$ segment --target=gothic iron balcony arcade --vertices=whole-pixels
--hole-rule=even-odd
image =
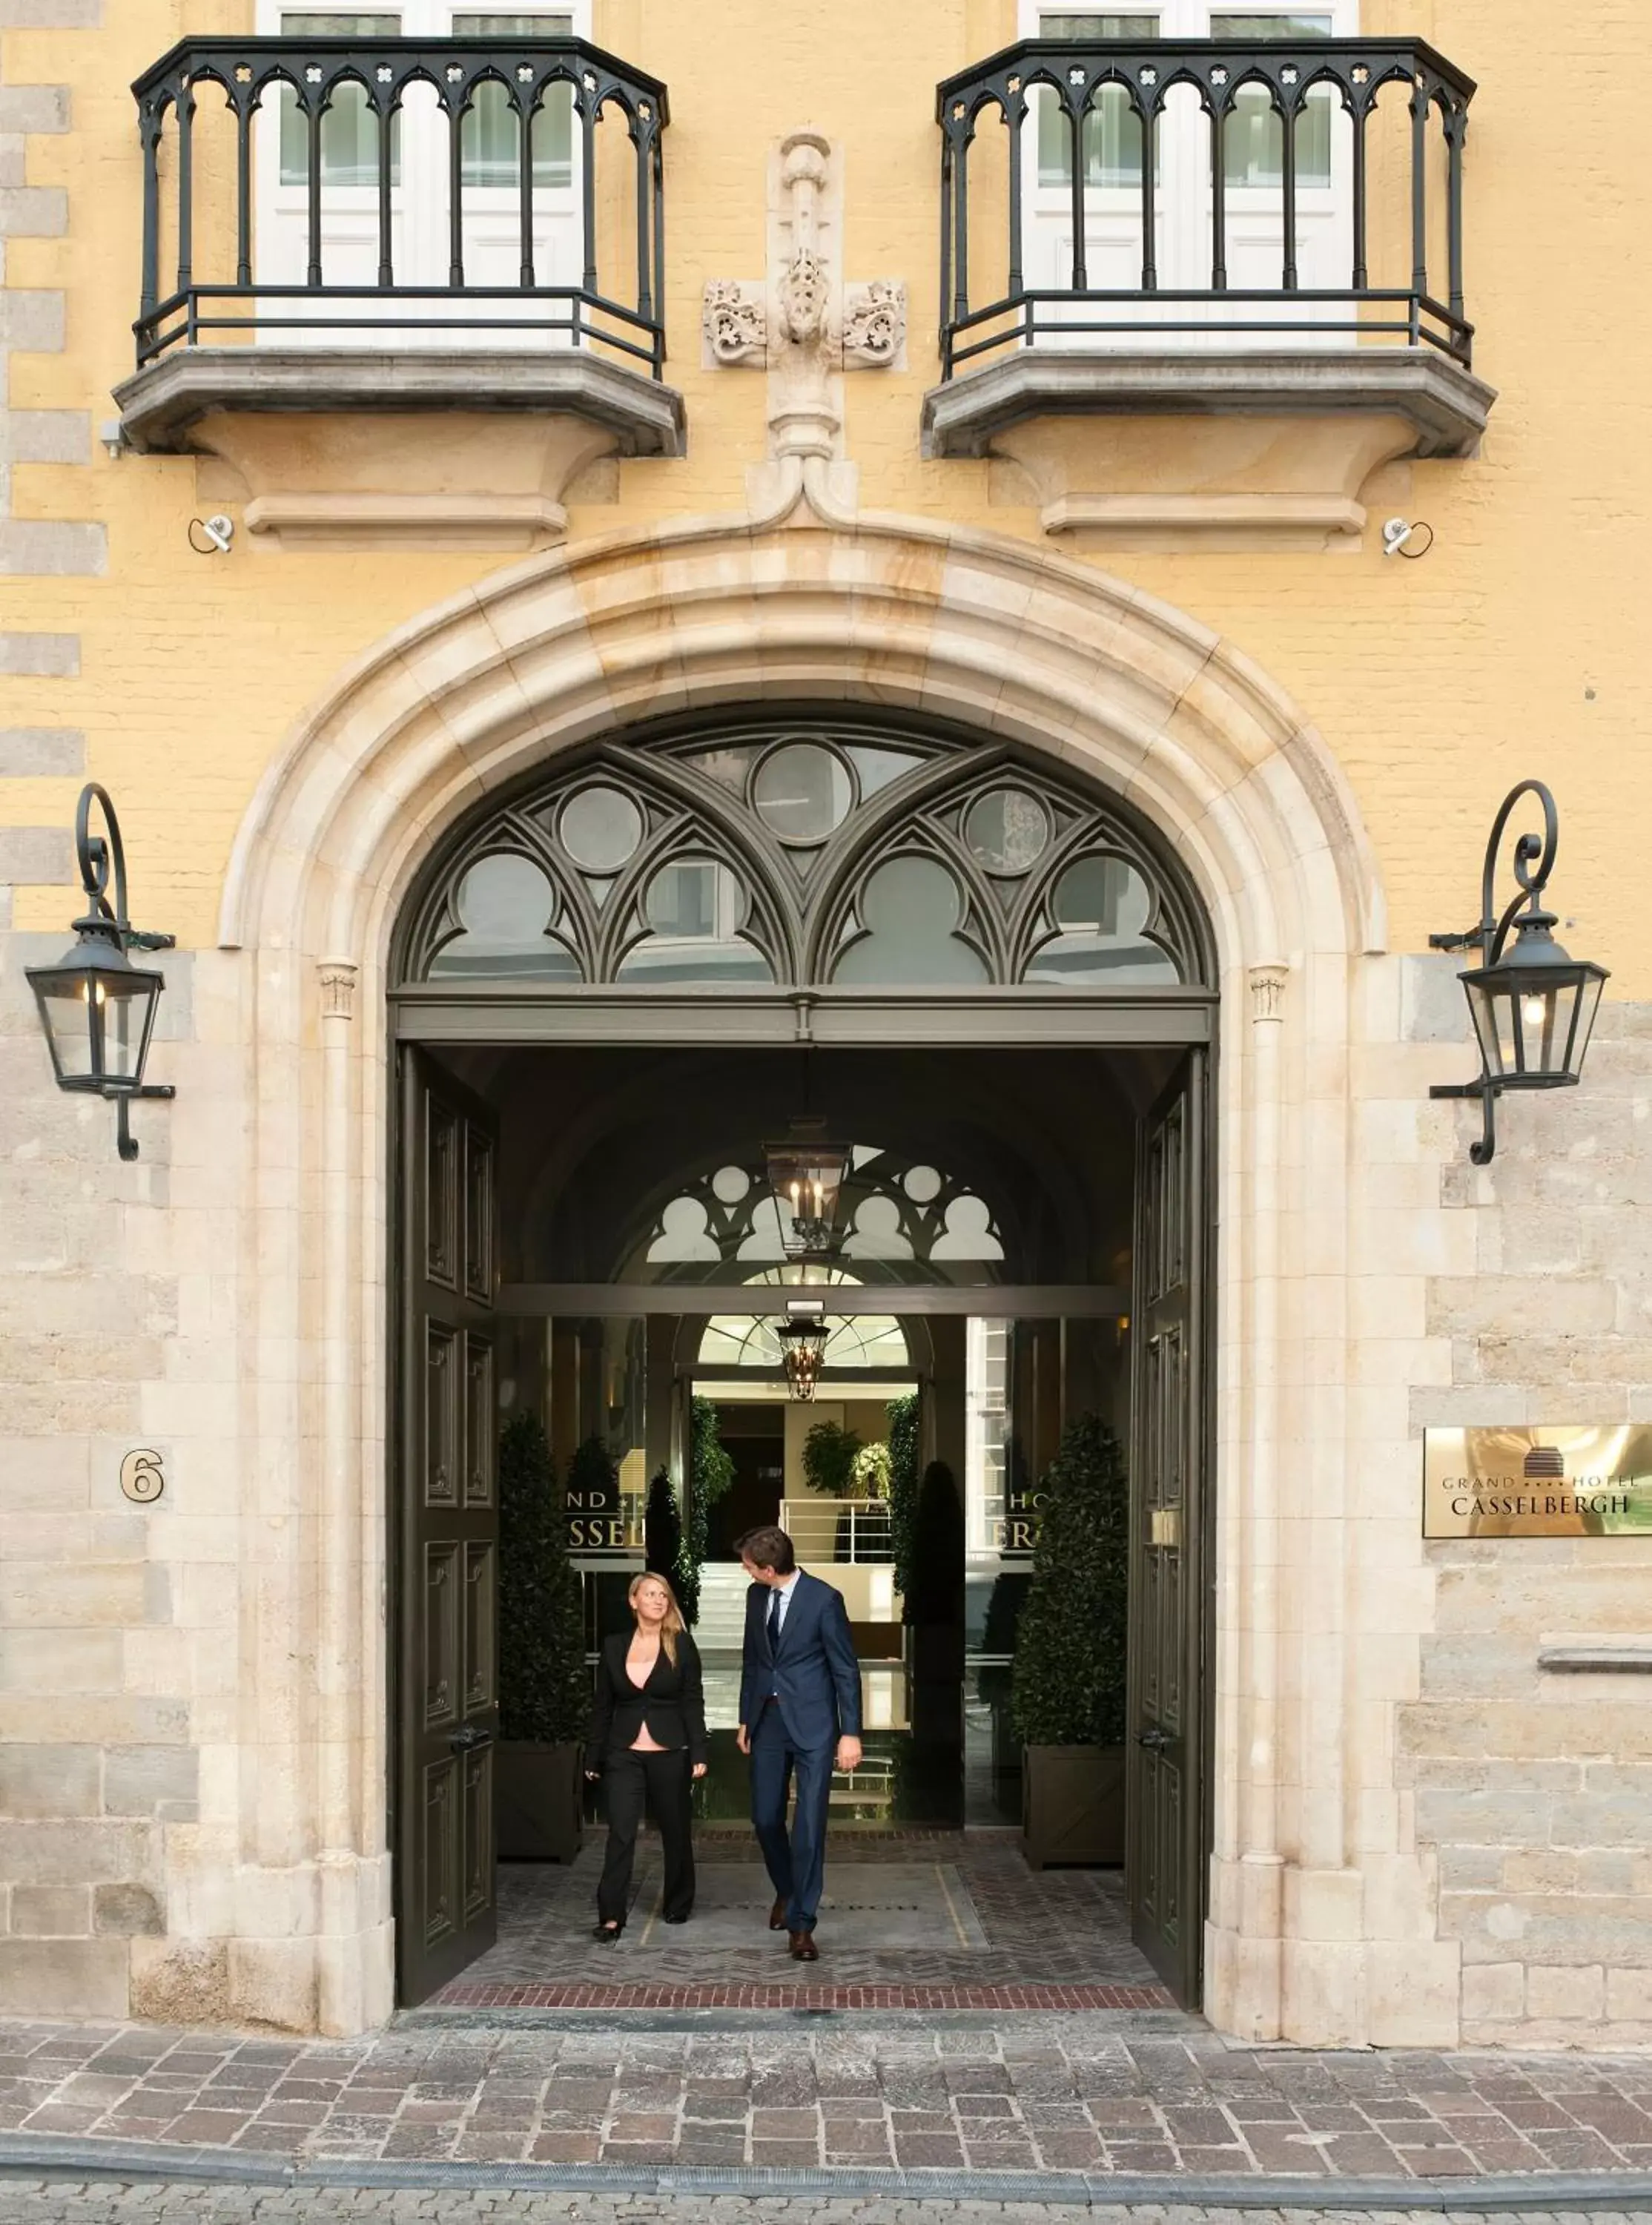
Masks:
[[[502,548],[541,546],[564,529],[563,492],[580,473],[613,456],[674,454],[682,449],[682,398],[665,381],[662,134],[668,114],[665,86],[578,38],[541,35],[440,38],[337,36],[185,39],[135,84],[145,169],[136,373],[116,394],[130,447],[212,456],[212,498],[244,502],[250,531],[339,546],[406,541]],[[431,413],[444,413],[442,439],[431,440]]]
[[[940,85],[940,382],[924,400],[925,453],[997,460],[992,499],[1035,504],[1046,529],[1102,547],[1358,547],[1366,523],[1360,489],[1385,464],[1473,454],[1496,394],[1475,375],[1464,286],[1464,149],[1473,82],[1421,40],[1304,36],[1316,18],[1246,16],[1247,38],[1029,38]]]

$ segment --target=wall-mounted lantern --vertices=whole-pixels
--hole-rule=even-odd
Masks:
[[[790,1395],[798,1401],[813,1401],[823,1364],[829,1332],[821,1301],[795,1300],[788,1302],[786,1319],[776,1328],[775,1334],[782,1349],[783,1366]]]
[[[172,1099],[171,1086],[146,1084],[143,1077],[163,975],[133,965],[128,954],[174,948],[175,937],[134,930],[128,912],[125,861],[117,820],[110,797],[100,786],[90,783],[80,795],[76,820],[77,853],[88,911],[73,923],[77,942],[57,964],[25,969],[35,994],[58,1086],[66,1092],[99,1095],[117,1101],[118,1150],[123,1161],[136,1158],[139,1146],[130,1132],[128,1106],[133,1098]],[[94,801],[100,811],[107,834],[92,834],[90,817]]]
[[[1484,856],[1480,925],[1465,934],[1430,935],[1430,948],[1446,950],[1478,948],[1481,963],[1460,973],[1482,1057],[1482,1074],[1475,1082],[1433,1087],[1434,1098],[1479,1097],[1483,1105],[1484,1136],[1470,1148],[1473,1164],[1487,1165],[1495,1154],[1494,1100],[1502,1090],[1552,1088],[1578,1083],[1607,972],[1593,962],[1574,960],[1551,936],[1556,916],[1542,908],[1541,898],[1557,855],[1558,824],[1554,801],[1544,783],[1529,779],[1510,791],[1497,816]],[[1494,880],[1502,840],[1516,804],[1528,794],[1540,800],[1544,816],[1544,834],[1523,834],[1516,842],[1512,865],[1519,892],[1499,916],[1494,911]]]
[[[764,1146],[769,1182],[775,1201],[784,1251],[788,1258],[818,1258],[829,1254],[834,1247],[837,1209],[851,1155],[848,1146],[825,1141],[825,1120],[804,1114],[793,1119],[787,1138]]]

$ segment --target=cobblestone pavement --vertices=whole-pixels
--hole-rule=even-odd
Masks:
[[[275,2160],[883,2167],[1437,2179],[1508,2172],[1652,2171],[1652,2058],[1421,2052],[1314,2053],[1231,2046],[1191,2017],[1066,2015],[1006,2019],[735,2017],[644,2019],[404,2017],[382,2033],[358,2042],[301,2042],[136,2027],[0,2025],[0,2168],[9,2133],[231,2149]]]
[[[748,1830],[700,1833],[696,1848],[703,1884],[696,1920],[679,1930],[661,1924],[658,1842],[643,1839],[627,1928],[617,1947],[598,1946],[591,1937],[604,1836],[594,1834],[572,1867],[506,1864],[499,1869],[499,1942],[440,1996],[446,2006],[480,2007],[622,2006],[642,1994],[652,2006],[688,2008],[737,2006],[1168,2008],[1172,2001],[1132,1939],[1119,1872],[1028,1869],[1017,1837],[939,1832],[833,1835],[820,1926],[821,1962],[806,1970],[788,1962],[785,1937],[763,1928],[772,1892]]]

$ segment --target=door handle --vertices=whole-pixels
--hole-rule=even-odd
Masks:
[[[474,1724],[464,1724],[450,1736],[450,1749],[456,1753],[471,1753],[493,1743],[494,1734]]]
[[[1136,1741],[1139,1746],[1155,1753],[1163,1752],[1174,1743],[1172,1738],[1161,1729],[1155,1727],[1138,1734]]]

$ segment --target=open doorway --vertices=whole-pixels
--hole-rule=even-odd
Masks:
[[[1203,1407],[1198,1067],[1173,1049],[817,1053],[807,1085],[852,1146],[829,1259],[800,1264],[777,1244],[763,1139],[783,1131],[802,1084],[794,1055],[765,1050],[453,1049],[406,1055],[400,1836],[406,1998],[448,1987],[477,1956],[480,1981],[572,1983],[588,1975],[589,1880],[508,1875],[500,1902],[487,1822],[492,1727],[484,1696],[431,1829],[430,1786],[449,1771],[453,1734],[429,1696],[448,1689],[445,1659],[466,1692],[488,1693],[486,1646],[470,1623],[497,1544],[485,1479],[490,1432],[526,1409],[541,1420],[565,1486],[583,1460],[567,1550],[585,1597],[585,1645],[624,1626],[630,1578],[643,1565],[650,1480],[668,1479],[695,1539],[714,1765],[699,1796],[707,1921],[671,1961],[730,1981],[750,1948],[745,1767],[734,1749],[744,1586],[733,1541],[756,1520],[782,1518],[801,1560],[843,1593],[862,1670],[866,1756],[833,1788],[832,1861],[853,1862],[861,1981],[896,1977],[925,1956],[952,1982],[1173,1981],[1196,1924],[1206,1751],[1198,1675],[1206,1607],[1196,1410]],[[1010,1716],[1019,1613],[1027,1597],[1046,1481],[1067,1430],[1096,1417],[1131,1451],[1130,1845],[1127,1873],[1029,1874],[1016,1849],[1025,1789]],[[892,1483],[900,1439],[908,1516],[915,1476],[952,1478],[964,1540],[955,1584],[915,1619]],[[826,1362],[811,1401],[788,1397],[773,1333],[788,1294],[807,1288],[829,1310]],[[696,1498],[696,1463],[713,1441],[726,1474],[712,1504]],[[433,1447],[462,1448],[432,1496]],[[836,1466],[811,1462],[810,1437],[829,1440]],[[909,1859],[914,1846],[946,1844],[947,1862]]]

